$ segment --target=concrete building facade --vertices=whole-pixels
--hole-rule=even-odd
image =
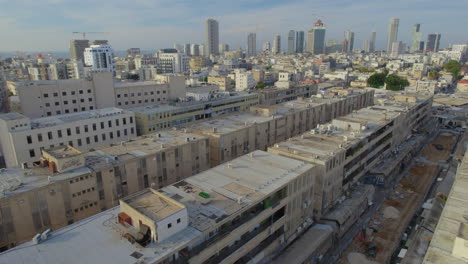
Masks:
[[[34,163],[40,160],[42,151],[51,148],[68,145],[77,148],[78,150],[85,151],[99,146],[106,145],[128,139],[136,136],[135,119],[133,113],[116,108],[103,108],[105,109],[94,110],[51,117],[32,119],[15,112],[0,115],[0,144],[5,161],[7,167],[32,167]]]

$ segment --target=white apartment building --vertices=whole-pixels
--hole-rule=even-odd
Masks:
[[[85,49],[84,54],[84,60],[86,65],[90,67],[92,71],[99,72],[115,72],[114,61],[114,55],[112,47],[109,45],[91,45],[90,47]]]
[[[31,119],[19,113],[13,112],[0,115],[0,145],[5,161],[7,167],[32,167],[34,162],[40,161],[42,150],[53,148],[57,146],[69,145],[79,150],[84,151],[96,147],[122,141],[136,136],[134,113],[116,108],[106,108],[102,109],[43,118]]]
[[[236,91],[241,91],[250,89],[256,86],[256,82],[251,72],[247,72],[246,73],[244,69],[236,69],[235,71],[235,75]]]
[[[180,53],[160,53],[158,54],[159,58],[159,64],[161,67],[162,73],[179,73],[188,72],[190,71],[190,67],[189,63],[190,59],[187,55]]]

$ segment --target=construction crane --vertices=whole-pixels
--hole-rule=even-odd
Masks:
[[[84,40],[85,38],[86,40],[86,34],[110,34],[110,32],[71,32],[74,34],[82,34]]]
[[[41,79],[43,80],[47,80],[47,73],[45,65],[43,58],[45,56],[51,57],[52,55],[53,54],[39,53],[33,53],[33,55],[37,56],[38,60],[38,64],[40,65]]]

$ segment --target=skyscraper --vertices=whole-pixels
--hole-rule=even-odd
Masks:
[[[281,38],[279,34],[275,36],[273,42],[273,47],[272,52],[275,54],[279,54],[281,51]]]
[[[420,51],[420,43],[422,40],[422,34],[420,31],[420,24],[416,24],[413,26],[412,39],[410,51],[412,53],[419,51]]]
[[[185,44],[184,47],[184,49],[183,53],[188,56],[190,56],[191,52],[190,47],[192,46],[189,44]]]
[[[256,45],[256,33],[249,33],[247,41],[248,42],[247,55],[249,57],[256,56],[256,50],[257,52]]]
[[[437,33],[433,34],[428,34],[427,40],[426,42],[425,51],[434,51],[434,52],[438,50],[440,45],[440,41],[441,35],[440,33]]]
[[[374,30],[372,33],[371,31],[371,36],[369,46],[369,52],[375,52],[375,47],[376,37],[376,33]]]
[[[217,21],[213,19],[207,19],[205,23],[205,30],[206,34],[205,39],[205,47],[206,49],[205,56],[209,57],[212,54],[216,55],[219,54],[219,26],[218,21]]]
[[[229,45],[227,44],[219,44],[219,53],[222,54],[228,51],[229,51]]]
[[[199,49],[199,45],[197,44],[191,44],[190,50],[190,54],[193,56],[200,56]]]
[[[368,41],[367,39],[363,41],[363,48],[364,52],[369,53],[369,39]]]
[[[89,47],[89,40],[81,39],[79,40],[70,40],[70,44],[69,48],[70,58],[73,60],[77,60],[83,62],[84,60],[84,53],[85,49]]]
[[[388,30],[387,49],[387,54],[391,54],[391,51],[393,43],[397,41],[398,32],[399,20],[400,19],[393,17],[395,18],[391,18],[390,21]]]
[[[269,53],[271,49],[270,42],[265,42],[263,45],[263,52],[265,53]]]
[[[354,48],[354,32],[350,31],[351,30],[346,30],[344,34],[345,39],[347,42],[347,50],[346,48],[345,52],[350,53],[352,53]]]
[[[314,25],[312,29],[308,31],[307,46],[307,51],[312,53],[313,54],[321,54],[325,53],[325,37],[326,29],[323,24],[321,20],[318,20]]]
[[[296,53],[302,53],[304,50],[304,31],[297,31],[296,34]]]
[[[295,52],[295,36],[296,34],[294,30],[290,30],[288,34],[288,54],[294,54]]]

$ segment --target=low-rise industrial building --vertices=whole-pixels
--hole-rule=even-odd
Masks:
[[[87,252],[78,258],[67,258],[68,263],[96,262],[133,263],[141,259],[148,263],[236,263],[258,262],[293,240],[313,223],[312,199],[315,173],[314,166],[306,163],[260,151],[255,152],[236,159],[226,165],[222,165],[158,190],[149,189],[120,200],[120,205],[84,221],[51,233],[46,232],[42,238],[36,237],[34,241],[1,254],[1,259],[11,263],[20,261],[37,264],[39,260],[54,263],[76,251],[76,245],[80,245],[80,252]],[[74,235],[69,237],[72,229]]]
[[[258,95],[254,93],[244,92],[221,92],[219,97],[211,99],[207,101],[198,101],[183,102],[176,105],[154,105],[129,109],[131,111],[135,113],[137,130],[138,135],[142,135],[174,127],[179,128],[198,122],[212,118],[238,112],[247,111],[250,107],[258,104]]]
[[[59,146],[44,152],[42,163],[31,169],[1,169],[0,174],[0,209],[1,215],[0,248],[4,249],[17,245],[50,228],[55,230],[118,205],[118,200],[149,187],[160,188],[181,180],[209,168],[209,154],[208,139],[202,136],[178,131],[168,131],[125,141],[109,146],[97,148],[89,152],[81,152],[69,146]]]

